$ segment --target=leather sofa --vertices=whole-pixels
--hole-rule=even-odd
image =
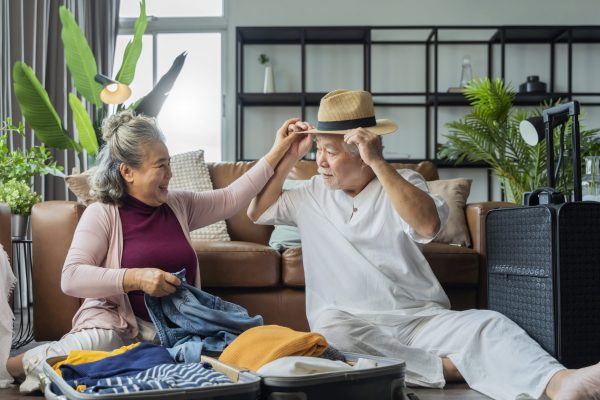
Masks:
[[[266,323],[284,325],[297,330],[309,330],[305,314],[304,279],[301,248],[287,249],[281,254],[268,245],[273,227],[256,225],[250,221],[244,209],[226,221],[231,242],[194,241],[193,246],[198,255],[203,289],[246,307],[251,314],[262,314]],[[70,329],[72,318],[82,300],[62,294],[60,287],[61,270],[78,221],[85,207],[75,202],[61,201],[51,201],[38,204],[32,210],[34,329],[35,340],[56,340]],[[437,243],[428,244],[424,248],[424,253],[439,280],[449,296],[454,310],[485,307],[486,286],[484,270],[485,260],[485,214],[492,209],[509,203],[487,202],[474,204],[468,204],[465,211],[473,248],[459,247]],[[225,187],[251,167],[252,162],[222,162],[208,164],[214,188]],[[316,163],[302,160],[290,174],[289,179],[306,179],[317,173]],[[397,165],[416,169],[428,180],[439,179],[435,164],[426,161],[419,164]]]
[[[12,250],[11,227],[11,212],[9,207],[5,203],[0,203],[0,243],[8,255],[10,260],[12,256]]]

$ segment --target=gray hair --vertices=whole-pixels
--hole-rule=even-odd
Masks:
[[[164,143],[165,139],[155,119],[142,115],[134,115],[129,109],[105,118],[102,124],[102,136],[105,142],[98,154],[96,160],[97,168],[89,180],[92,195],[95,199],[104,203],[119,204],[121,199],[125,194],[125,184],[121,175],[119,168],[122,163],[134,168],[139,168],[142,164],[145,156],[144,149],[145,145],[159,141]]]

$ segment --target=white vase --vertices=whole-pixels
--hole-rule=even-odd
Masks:
[[[272,66],[266,64],[265,69],[264,84],[263,89],[263,93],[271,93],[275,92],[275,88],[273,71]]]
[[[27,238],[29,219],[29,215],[14,215],[14,213],[11,217],[11,233],[12,239],[21,240]]]

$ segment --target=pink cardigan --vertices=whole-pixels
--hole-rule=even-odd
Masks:
[[[122,230],[118,207],[114,205],[96,202],[87,207],[78,224],[62,270],[61,287],[65,294],[85,299],[73,319],[71,332],[89,328],[101,328],[115,330],[124,338],[135,338],[138,333],[137,323],[127,296],[123,289],[123,279],[126,269],[121,269],[121,260],[123,243]],[[205,192],[169,191],[167,203],[173,211],[182,227],[183,231],[191,245],[189,232],[234,215],[255,196],[259,193],[273,174],[273,167],[263,158],[250,170],[226,188]],[[200,274],[198,268],[195,285],[200,287]]]

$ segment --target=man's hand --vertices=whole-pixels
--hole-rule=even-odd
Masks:
[[[382,152],[382,148],[379,136],[364,128],[351,129],[348,134],[344,135],[344,141],[349,144],[355,144],[358,148],[360,156],[364,163],[370,166],[377,162],[384,160]]]
[[[180,285],[181,281],[174,275],[157,268],[132,268],[126,270],[123,286],[125,292],[140,290],[154,297],[163,297],[176,292],[176,287]]]

